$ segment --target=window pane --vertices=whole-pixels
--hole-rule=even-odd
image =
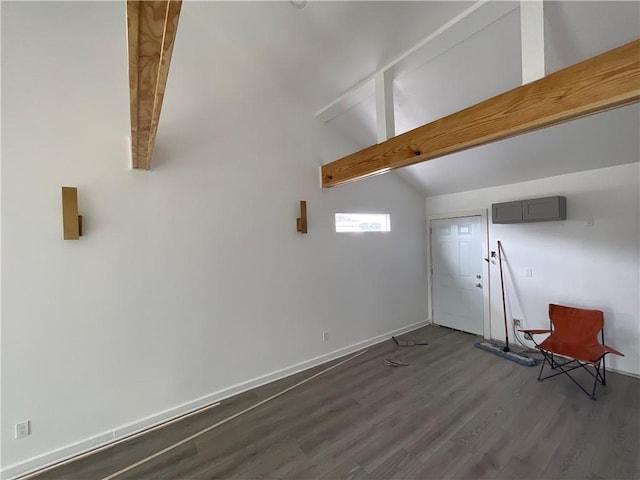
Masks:
[[[336,232],[388,232],[391,230],[390,225],[390,215],[386,214],[372,214],[350,213],[335,213],[335,222]]]

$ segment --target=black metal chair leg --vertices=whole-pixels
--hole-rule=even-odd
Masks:
[[[606,385],[606,371],[605,356],[603,356],[602,359],[602,385]]]
[[[590,396],[591,400],[595,400],[595,393],[598,382],[600,375],[600,363],[599,363],[595,366],[596,372],[596,374],[594,379],[594,383],[591,395]]]
[[[547,360],[547,356],[543,353],[543,361],[541,365],[541,368],[539,372],[538,381],[542,381],[542,375],[544,366]]]

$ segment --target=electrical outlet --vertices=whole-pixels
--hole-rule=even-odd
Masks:
[[[323,335],[322,336],[323,342],[327,342],[328,340],[328,332],[323,332]]]
[[[525,276],[528,277],[532,277],[532,269],[530,268],[526,268],[525,271]]]
[[[30,424],[30,420],[27,420],[27,421],[15,424],[15,438],[17,439],[21,439],[26,437],[31,434]]]
[[[513,321],[514,326],[517,327],[522,327],[522,320],[520,319],[514,318]]]

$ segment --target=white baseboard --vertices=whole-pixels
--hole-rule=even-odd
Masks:
[[[623,375],[629,376],[633,378],[640,379],[640,375],[635,373],[617,369],[613,368],[611,368],[607,366],[606,368],[607,372],[614,372]]]
[[[291,375],[295,374],[384,341],[395,335],[400,335],[420,328],[428,324],[428,319],[371,338],[310,359],[305,361],[218,391],[186,403],[97,435],[8,466],[2,469],[0,476],[3,480],[11,480],[26,476],[73,460],[77,457],[108,446],[125,438],[160,425],[238,394]]]

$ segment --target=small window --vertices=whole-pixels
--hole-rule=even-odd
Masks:
[[[336,232],[387,232],[391,231],[390,224],[390,215],[386,214],[371,214],[349,213],[335,213],[335,224]]]

